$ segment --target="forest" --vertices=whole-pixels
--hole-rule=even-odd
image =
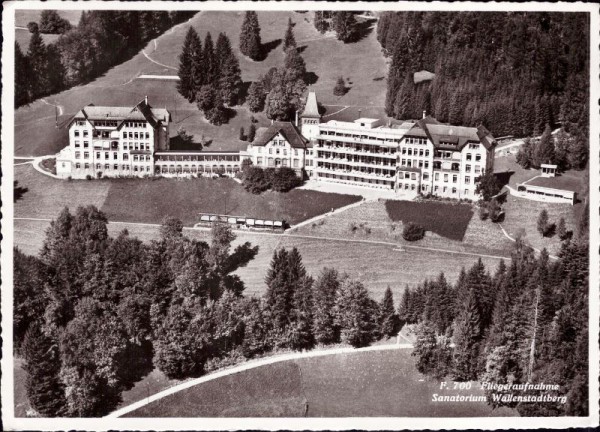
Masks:
[[[77,209],[73,214],[66,208],[49,228],[39,257],[27,256],[15,249],[14,262],[14,334],[15,354],[25,359],[26,387],[29,402],[39,415],[89,417],[107,415],[119,405],[123,393],[156,367],[170,378],[180,379],[199,376],[218,368],[277,351],[310,349],[318,345],[343,343],[360,348],[398,331],[398,323],[392,293],[389,289],[381,303],[374,302],[363,285],[332,269],[325,269],[315,278],[308,274],[297,248],[275,250],[265,281],[267,290],[262,298],[244,296],[244,282],[233,273],[255,257],[259,248],[248,243],[231,248],[235,236],[228,225],[214,224],[209,243],[183,237],[181,221],[171,218],[164,219],[159,239],[146,244],[122,231],[115,239],[108,236],[106,216],[92,206]]]
[[[59,92],[73,86],[88,82],[137,53],[149,41],[173,26],[191,17],[196,12],[186,11],[158,11],[96,10],[83,12],[77,27],[60,29],[61,35],[56,43],[46,45],[39,32],[58,32],[44,14],[40,26],[30,24],[29,28],[32,33],[28,48],[15,45],[15,107],[25,105],[41,97]]]
[[[587,140],[588,131],[589,69],[589,15],[584,13],[513,12],[509,13],[487,12],[385,12],[380,17],[377,29],[377,36],[385,55],[391,56],[387,87],[386,108],[388,115],[399,119],[420,118],[424,109],[441,122],[469,126],[485,125],[497,137],[511,135],[521,137],[541,135],[547,124],[553,129],[561,126],[568,132]],[[414,83],[413,74],[423,70],[435,73],[433,80]]]
[[[551,260],[545,249],[537,257],[531,248],[517,240],[510,263],[501,262],[493,274],[480,261],[467,271],[463,268],[455,285],[449,284],[442,273],[437,280],[425,281],[414,289],[406,289],[400,302],[399,319],[406,324],[417,324],[416,331],[417,338],[413,355],[417,357],[417,370],[438,380],[448,377],[456,381],[476,380],[500,385],[525,383],[558,385],[558,390],[550,392],[552,396],[566,397],[566,403],[494,402],[495,389],[487,389],[488,402],[495,407],[504,405],[516,408],[521,416],[583,416],[588,414],[588,294],[589,287],[588,234],[588,214],[584,211],[574,238],[565,237],[558,260]],[[506,390],[499,393],[509,395],[515,391]]]
[[[249,359],[284,351],[305,350],[337,343],[360,348],[396,335],[404,325],[417,325],[414,352],[418,371],[436,378],[449,377],[457,381],[479,380],[500,383],[542,382],[561,385],[558,394],[567,396],[568,402],[561,406],[545,404],[510,404],[523,415],[585,415],[587,411],[588,263],[588,223],[585,211],[574,236],[565,240],[558,260],[552,261],[544,250],[537,258],[531,249],[518,240],[510,264],[501,263],[492,276],[479,260],[469,271],[463,269],[455,286],[447,282],[443,272],[436,281],[425,281],[415,288],[405,290],[397,308],[389,286],[380,303],[372,299],[366,286],[328,267],[314,277],[307,272],[297,249],[276,248],[265,277],[266,293],[260,297],[244,297],[244,283],[234,272],[255,258],[259,248],[247,242],[231,248],[236,236],[228,225],[214,224],[209,243],[184,237],[182,222],[173,218],[164,219],[159,239],[144,243],[123,231],[115,238],[108,237],[106,216],[92,206],[78,208],[73,215],[67,208],[51,223],[39,256],[28,256],[14,249],[14,354],[24,359],[27,395],[31,405],[40,416],[94,417],[108,414],[120,404],[122,393],[156,368],[175,380],[200,376],[213,370]]]

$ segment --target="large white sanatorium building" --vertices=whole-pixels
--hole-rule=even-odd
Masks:
[[[189,175],[206,173],[233,174],[240,170],[242,161],[248,158],[256,167],[289,167],[315,181],[332,182],[434,195],[456,198],[476,199],[476,179],[486,172],[493,171],[495,139],[485,127],[465,127],[442,124],[427,115],[418,121],[393,124],[370,118],[360,118],[351,122],[333,120],[322,123],[315,93],[310,92],[299,122],[273,122],[269,127],[259,128],[255,139],[245,150],[229,152],[173,151],[169,149],[169,133],[170,113],[165,109],[152,108],[146,99],[132,108],[87,106],[76,114],[69,127],[69,146],[62,151],[57,159],[57,174],[63,177],[83,178],[87,176],[152,175]]]

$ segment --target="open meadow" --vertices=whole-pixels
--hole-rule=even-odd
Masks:
[[[283,362],[259,367],[200,384],[151,403],[125,416],[130,417],[249,417],[253,416],[276,417],[401,417],[464,417],[510,416],[516,414],[513,410],[505,408],[494,410],[483,402],[432,402],[433,394],[452,393],[440,391],[440,382],[427,379],[415,371],[414,360],[409,349],[392,350],[339,354]],[[467,394],[482,395],[482,392],[475,382]]]
[[[243,82],[249,83],[264,74],[272,67],[282,65],[284,56],[280,43],[290,16],[296,24],[294,28],[295,36],[306,64],[311,83],[310,89],[317,92],[318,99],[326,107],[325,120],[335,119],[337,115],[347,115],[349,111],[355,119],[360,108],[366,116],[371,109],[374,115],[381,112],[385,97],[387,61],[383,56],[373,26],[364,29],[362,40],[345,45],[331,34],[320,35],[312,24],[312,13],[282,12],[258,12],[263,44],[270,50],[265,60],[256,62],[240,55],[238,45],[240,28],[243,17],[243,12],[204,11],[197,14],[187,22],[177,25],[148,44],[144,50],[91,82],[45,98],[46,102],[38,100],[15,111],[15,155],[20,156],[36,156],[56,153],[67,144],[67,126],[74,113],[88,104],[115,106],[132,106],[148,95],[151,106],[167,108],[172,113],[171,137],[181,125],[199,142],[202,136],[211,143],[206,150],[239,150],[248,144],[239,140],[239,128],[249,128],[251,114],[245,106],[234,107],[236,114],[225,126],[210,125],[195,106],[178,94],[175,81],[139,79],[140,74],[177,75],[178,56],[186,33],[191,25],[197,30],[202,39],[209,30],[215,40],[219,32],[226,31],[240,62]],[[333,95],[333,88],[339,75],[349,79],[351,90],[340,98]],[[269,120],[262,114],[254,114],[259,126],[268,126]],[[55,109],[54,104],[59,107],[58,128],[55,124]]]

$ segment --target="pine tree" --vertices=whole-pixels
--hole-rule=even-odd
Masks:
[[[413,91],[414,87],[412,73],[409,72],[405,75],[404,80],[395,99],[393,106],[393,113],[395,118],[403,119],[407,119],[412,117],[413,98]]]
[[[254,124],[255,123],[251,123],[249,127],[248,134],[248,142],[252,143],[254,141],[256,133],[256,128]]]
[[[288,24],[286,30],[286,32],[283,39],[283,50],[286,51],[291,48],[296,49],[296,42],[295,37],[293,31],[293,25],[291,18],[288,18]]]
[[[177,84],[177,88],[180,94],[185,97],[188,101],[194,101],[196,92],[200,89],[197,86],[197,80],[203,81],[203,77],[196,62],[201,56],[201,42],[194,28],[190,27],[186,35],[179,59],[180,60],[178,71],[179,80]]]
[[[245,141],[247,140],[247,136],[245,134],[244,128],[242,127],[240,127],[239,134],[239,140],[241,141]]]
[[[548,213],[546,209],[543,209],[540,213],[537,220],[537,229],[540,234],[545,237],[547,235],[548,231],[549,224]]]
[[[333,90],[333,94],[336,96],[343,96],[347,91],[344,78],[340,76],[337,81],[335,86]]]
[[[289,265],[288,252],[283,248],[274,251],[269,270],[265,280],[267,287],[265,295],[265,300],[270,312],[273,323],[276,330],[280,331],[287,327],[292,309],[292,293],[288,281],[288,267]]]
[[[248,91],[247,101],[250,111],[255,113],[263,110],[264,108],[266,95],[263,87],[262,80],[259,79],[258,81],[253,81],[250,85]]]
[[[388,286],[384,294],[384,297],[381,303],[379,308],[380,312],[380,334],[385,337],[390,337],[395,336],[398,330],[398,318],[395,311],[393,296],[392,292],[390,287]]]
[[[29,103],[31,99],[31,84],[32,84],[30,67],[28,59],[23,53],[18,43],[15,43],[15,108]]]
[[[373,313],[376,312],[376,306],[370,298],[366,289],[360,282],[346,280],[341,286],[339,292],[336,302],[336,321],[341,331],[341,338],[342,342],[347,343],[355,347],[363,347],[369,345],[374,338],[376,332],[375,323],[373,320]]]
[[[324,18],[324,16],[323,11],[315,11],[314,14],[314,26],[319,32],[319,33],[323,34],[327,31],[328,27],[327,22]]]
[[[551,132],[550,126],[547,124],[540,140],[537,144],[535,148],[533,160],[533,164],[535,167],[539,167],[543,164],[554,163],[555,156],[554,147],[554,141]]]
[[[226,60],[220,73],[219,86],[221,98],[223,102],[230,106],[236,105],[238,103],[242,85],[241,72],[237,58],[233,56]]]
[[[478,373],[478,361],[481,337],[481,320],[477,303],[475,290],[471,289],[468,296],[464,301],[464,308],[462,309],[455,322],[454,337],[455,346],[454,357],[454,378],[459,381],[468,381],[477,379]]]
[[[39,32],[34,32],[31,37],[28,50],[27,56],[31,69],[31,73],[35,78],[32,82],[32,98],[35,99],[47,94],[48,82],[48,68],[47,49]]]
[[[340,285],[340,279],[336,270],[327,268],[323,268],[313,287],[314,309],[314,319],[313,324],[316,341],[322,344],[330,344],[338,342],[340,337],[339,330],[335,322],[335,315],[334,310],[337,292]]]
[[[218,84],[219,73],[217,60],[212,39],[210,32],[207,32],[204,42],[203,56],[203,66],[205,73],[205,84],[210,84],[216,87]]]
[[[240,36],[240,50],[243,55],[247,56],[256,61],[261,59],[262,51],[262,46],[260,34],[260,28],[256,11],[247,11],[245,14],[244,20],[242,24]]]
[[[561,217],[557,226],[557,234],[561,240],[566,240],[568,237],[565,220],[564,217]]]
[[[357,34],[357,25],[356,20],[353,13],[348,11],[338,11],[334,12],[333,21],[333,28],[336,32],[337,38],[345,43],[350,42],[354,40]]]
[[[67,410],[64,386],[59,375],[61,365],[58,344],[49,337],[36,325],[30,327],[25,336],[22,350],[25,361],[24,369],[27,373],[25,385],[29,402],[36,411],[44,416],[55,417],[64,415]]]

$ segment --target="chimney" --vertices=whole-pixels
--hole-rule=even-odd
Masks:
[[[295,124],[297,128],[298,126],[298,110],[296,110],[295,113]]]
[[[361,118],[361,115],[362,111],[360,108],[358,111],[358,117]]]
[[[423,119],[427,118],[426,117],[426,110],[423,110]]]
[[[145,105],[148,105],[148,97],[146,94],[145,99]]]

